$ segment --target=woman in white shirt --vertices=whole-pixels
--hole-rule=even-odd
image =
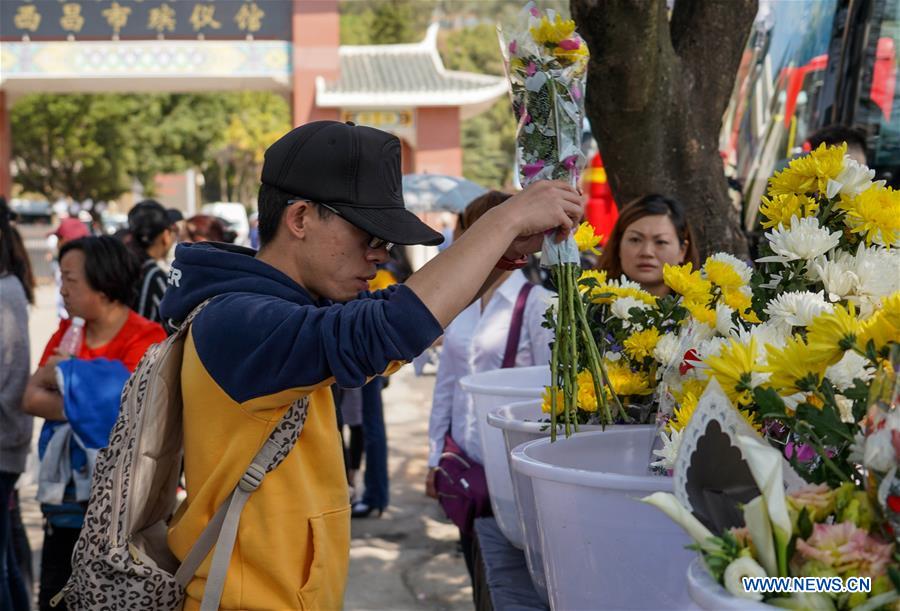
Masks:
[[[429,471],[426,483],[426,493],[435,498],[434,473],[444,448],[444,440],[447,432],[470,458],[481,463],[482,457],[479,434],[470,395],[461,388],[458,381],[467,375],[501,368],[503,361],[515,306],[521,290],[528,281],[521,271],[505,271],[484,293],[482,297],[460,313],[445,330],[433,399],[429,428]],[[521,367],[550,363],[552,331],[541,326],[551,293],[540,286],[533,286],[527,295],[513,367]],[[488,210],[508,199],[511,195],[492,191],[472,201],[459,220],[462,231]],[[462,537],[467,566],[471,569],[466,537]]]

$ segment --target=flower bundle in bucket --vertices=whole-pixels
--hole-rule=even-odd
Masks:
[[[500,34],[501,47],[511,88],[512,106],[518,122],[516,151],[520,182],[524,187],[538,180],[562,180],[577,186],[585,160],[581,145],[584,116],[584,92],[589,54],[586,43],[575,31],[575,24],[551,10],[543,12],[530,3],[522,11],[516,31]],[[558,244],[551,233],[544,240],[541,258],[543,265],[550,267],[551,276],[559,294],[558,307],[548,315],[556,333],[552,351],[550,396],[551,436],[555,439],[558,418],[562,417],[567,437],[577,425],[579,372],[588,370],[593,393],[600,401],[600,423],[609,424],[614,420],[602,385],[607,379],[597,347],[591,333],[578,287],[581,268],[579,249],[573,236]]]

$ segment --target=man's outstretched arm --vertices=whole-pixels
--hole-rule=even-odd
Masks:
[[[539,181],[485,214],[454,243],[409,278],[405,284],[415,293],[444,328],[477,297],[502,256],[513,258],[539,250],[545,231],[558,229],[557,239],[563,239],[583,215],[582,195],[565,183],[556,181]]]

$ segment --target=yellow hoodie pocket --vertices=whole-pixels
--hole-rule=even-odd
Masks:
[[[309,519],[309,536],[312,543],[312,556],[308,578],[299,591],[298,596],[301,609],[308,610],[337,610],[342,608],[344,589],[348,573],[350,538],[350,507],[324,513]]]

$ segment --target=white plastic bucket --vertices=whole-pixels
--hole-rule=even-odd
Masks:
[[[501,430],[503,434],[506,450],[507,467],[510,471],[518,522],[524,535],[524,546],[528,568],[536,591],[544,601],[548,602],[539,531],[537,524],[531,478],[511,468],[511,453],[514,448],[527,442],[550,436],[549,424],[543,421],[549,416],[541,410],[541,400],[533,400],[507,405],[492,411],[487,418],[488,424]],[[580,425],[577,432],[603,431],[603,427],[596,425]],[[485,463],[485,470],[496,468],[496,465]],[[608,426],[605,430],[617,430],[621,426]],[[640,425],[640,428],[655,428],[654,425]]]
[[[518,522],[505,443],[501,431],[487,424],[487,414],[501,406],[526,399],[540,399],[545,386],[550,382],[549,365],[529,367],[500,369],[466,376],[460,380],[461,387],[471,394],[482,448],[482,455],[494,516],[502,533],[514,546],[524,549],[524,535]]]
[[[649,475],[648,466],[654,430],[646,427],[622,427],[605,432],[586,432],[551,444],[549,438],[529,442],[514,449],[512,455],[513,469],[531,477],[550,603],[554,609],[678,609],[690,607],[685,575],[695,553],[684,548],[691,542],[685,532],[660,510],[636,500],[657,491],[672,492],[672,478]]]

